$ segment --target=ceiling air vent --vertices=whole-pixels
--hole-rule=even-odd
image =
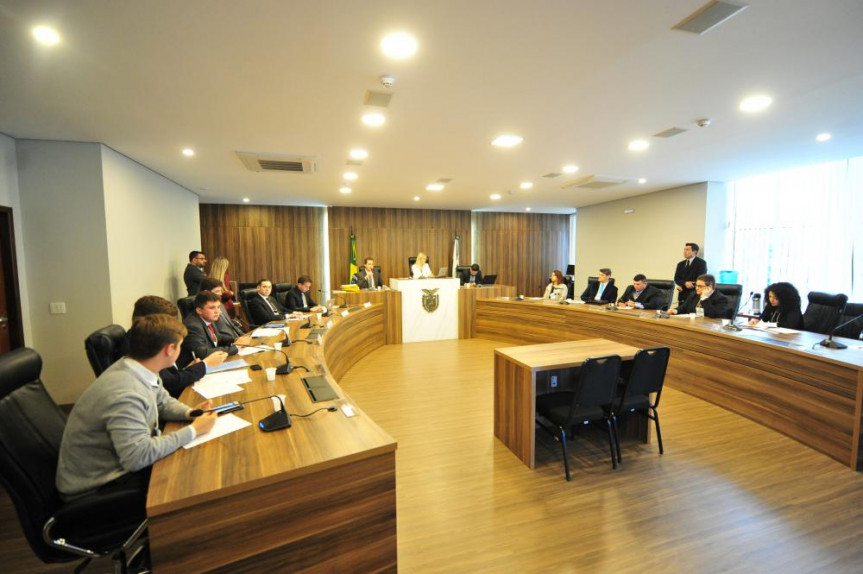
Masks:
[[[560,176],[561,174],[562,173],[550,172],[540,177],[547,178],[555,178]]]
[[[653,135],[653,137],[662,138],[669,138],[680,134],[688,130],[681,128],[673,127]]]
[[[701,35],[707,32],[726,21],[747,7],[745,4],[740,5],[716,0],[712,0],[671,28],[674,29]]]
[[[623,178],[614,177],[599,175],[589,175],[570,181],[562,186],[562,189],[576,188],[587,189],[602,189],[621,184],[626,182],[627,180]]]
[[[364,105],[387,108],[389,105],[393,94],[388,92],[381,92],[369,90],[366,90],[363,101]]]
[[[311,175],[317,172],[317,156],[291,155],[250,152],[237,152],[236,154],[247,168],[251,171],[258,172],[277,172],[303,174]]]

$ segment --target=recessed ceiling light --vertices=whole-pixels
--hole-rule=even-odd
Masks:
[[[342,177],[346,180],[356,180],[358,176],[357,173],[353,172],[345,172]]]
[[[45,45],[52,46],[58,44],[60,41],[60,36],[56,29],[46,26],[37,26],[32,29],[32,36],[39,42]]]
[[[646,140],[637,139],[630,142],[629,141],[628,148],[631,151],[642,151],[648,149],[650,145],[648,141]]]
[[[348,153],[351,159],[359,160],[363,160],[367,158],[369,154],[366,150],[360,149],[353,149]]]
[[[531,211],[531,207],[526,207],[526,211],[529,212]]]
[[[502,147],[513,147],[519,144],[523,141],[523,138],[519,136],[510,134],[505,134],[500,136],[499,136],[491,142],[493,146]]]
[[[647,182],[646,178],[639,178],[638,180],[638,184],[645,184]]]
[[[420,196],[414,196],[414,201],[420,201]]]
[[[821,133],[816,136],[816,140],[819,142],[825,142],[831,139],[832,137],[831,133],[823,132],[825,133]]]
[[[764,95],[755,95],[746,98],[741,101],[739,105],[740,111],[747,113],[754,113],[762,111],[771,105],[773,100],[770,96]]]
[[[522,182],[519,187],[523,190],[527,190],[532,188],[534,184],[531,182]]]
[[[384,115],[380,113],[374,112],[376,113],[367,113],[362,116],[362,121],[365,125],[375,127],[381,126],[386,120]]]
[[[571,165],[564,165],[562,169],[563,173],[567,173],[569,174],[577,172],[579,169],[579,167],[575,165],[569,164]]]
[[[195,153],[193,149],[189,148],[185,148],[182,150],[182,154],[187,157],[191,157],[195,155]]]
[[[405,59],[414,55],[417,49],[417,40],[411,35],[404,32],[396,32],[386,35],[382,40],[380,46],[382,50],[388,57],[396,59]]]
[[[350,187],[346,186],[342,186],[339,190],[341,194],[350,194],[352,191]]]
[[[490,199],[494,200],[498,200],[501,199],[501,195],[496,193],[490,195]]]
[[[250,198],[246,197],[245,197],[242,199],[243,203],[248,203],[250,202]]]
[[[427,185],[426,190],[431,191],[440,191],[444,189],[444,185],[439,183],[435,183]]]

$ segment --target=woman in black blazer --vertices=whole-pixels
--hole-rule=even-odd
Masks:
[[[801,310],[801,299],[798,291],[792,284],[785,282],[778,282],[768,286],[765,292],[765,298],[767,302],[761,314],[761,322],[776,323],[778,327],[802,330],[804,325]],[[758,320],[751,319],[750,325],[758,324]]]

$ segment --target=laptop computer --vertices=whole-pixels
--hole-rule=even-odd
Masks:
[[[449,275],[449,271],[448,267],[445,266],[440,268],[438,272],[437,277],[448,277]]]
[[[487,275],[484,275],[482,281],[481,285],[491,285],[495,284],[497,278],[497,274],[491,274]]]

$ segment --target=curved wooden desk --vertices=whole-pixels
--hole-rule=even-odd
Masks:
[[[736,332],[723,330],[719,320],[674,318],[658,319],[653,311],[622,310],[612,311],[590,305],[565,305],[532,301],[482,300],[476,303],[476,337],[527,344],[602,338],[637,347],[666,345],[672,349],[666,383],[673,387],[747,417],[832,457],[855,470],[863,470],[863,442],[860,435],[863,418],[863,352],[858,341],[844,340],[849,349],[835,350],[812,346],[825,337],[812,333],[777,335],[751,330]]]
[[[292,416],[292,428],[265,434],[254,425],[272,411],[271,401],[259,401],[235,413],[253,425],[188,450],[181,449],[154,465],[147,504],[152,561],[156,572],[296,570],[318,568],[336,571],[395,571],[397,566],[395,471],[396,442],[357,407],[358,415],[348,419],[341,411],[323,411],[305,418]],[[313,372],[325,371],[331,385],[343,400],[351,401],[335,380],[364,353],[383,344],[383,308],[379,305],[335,317],[321,344],[294,343],[288,351],[294,366],[303,365]],[[245,392],[214,399],[214,404],[247,400],[273,394],[285,394],[289,413],[307,413],[333,402],[312,403],[301,382],[302,370],[266,382],[264,371],[249,371],[253,381],[245,385]],[[245,357],[248,363],[269,366],[284,364],[282,353],[264,352]],[[189,387],[182,397],[187,404],[196,404],[202,399]],[[291,338],[305,338],[310,331],[291,326]]]

